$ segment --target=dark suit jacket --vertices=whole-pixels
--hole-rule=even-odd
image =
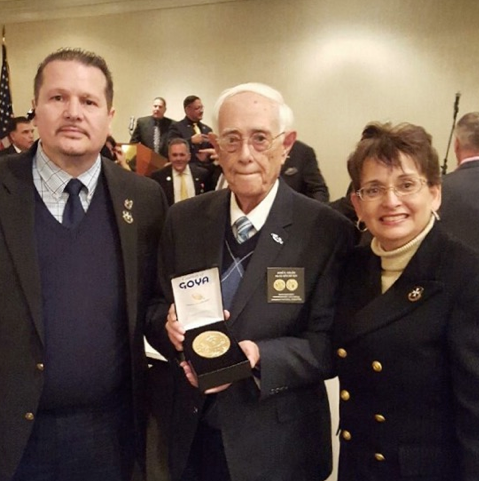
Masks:
[[[440,211],[441,223],[447,231],[462,241],[476,250],[479,251],[479,213],[479,159],[477,160],[464,163],[458,169],[443,177],[442,188],[442,203]]]
[[[0,160],[0,293],[0,348],[1,356],[0,383],[0,481],[9,481],[19,462],[32,429],[33,422],[25,418],[26,413],[36,413],[43,386],[42,370],[38,369],[38,364],[44,362],[44,331],[42,309],[42,293],[37,255],[35,251],[34,225],[35,189],[32,178],[32,160],[36,147],[36,143],[28,152]],[[136,415],[137,446],[140,457],[143,450],[143,382],[147,368],[143,345],[143,331],[145,312],[154,287],[156,275],[156,262],[159,239],[167,206],[162,192],[157,184],[120,168],[109,160],[103,160],[102,169],[115,213],[123,259],[129,341],[131,354],[133,398]],[[126,199],[132,201],[130,212],[134,221],[128,224],[123,217],[123,212],[128,209],[125,204]]]
[[[317,159],[314,150],[306,144],[300,141],[296,141],[293,145],[288,157],[283,165],[281,169],[281,176],[288,185],[295,190],[307,196],[320,201],[325,202],[329,202],[329,190],[319,168]]]
[[[266,222],[260,232],[256,248],[231,306],[231,316],[227,323],[236,340],[252,340],[258,344],[261,355],[261,390],[251,378],[236,382],[216,397],[226,455],[232,481],[272,480],[279,481],[317,481],[325,479],[331,471],[331,437],[328,401],[323,380],[331,376],[332,361],[329,338],[337,283],[342,257],[352,244],[352,227],[348,221],[328,207],[295,192],[280,181],[278,193]],[[171,207],[167,219],[163,244],[166,268],[163,274],[182,273],[221,264],[225,240],[225,229],[229,216],[230,189],[223,189],[180,202]],[[170,456],[173,481],[179,480],[187,458],[205,397],[189,385],[182,371],[176,368],[177,394],[174,407]],[[267,267],[304,268],[305,303],[293,304],[267,303]],[[168,354],[168,345],[159,343],[159,350]]]
[[[12,144],[10,146],[4,149],[0,150],[0,156],[5,156],[11,154],[16,154],[17,152]]]
[[[335,347],[337,351],[337,365],[342,393],[340,404],[341,429],[350,432],[349,441],[342,436],[339,469],[339,481],[383,479],[390,481],[426,479],[430,481],[476,481],[479,471],[479,398],[476,388],[479,384],[479,298],[476,291],[479,281],[479,262],[472,250],[451,239],[437,224],[425,239],[399,279],[381,296],[381,260],[371,252],[370,247],[359,247],[344,269],[341,295],[335,322]],[[375,460],[376,452],[386,457],[384,462]]]
[[[159,183],[165,193],[169,207],[175,203],[174,198],[174,185],[172,173],[172,165],[170,164],[163,168],[152,173],[151,178]],[[204,193],[207,189],[209,175],[208,171],[200,166],[193,165],[189,164],[195,188],[195,196]]]
[[[171,124],[168,134],[168,142],[174,138],[182,138],[188,141],[190,145],[191,159],[191,163],[205,164],[197,159],[197,152],[201,149],[212,148],[212,145],[208,142],[204,142],[200,144],[193,144],[191,141],[191,137],[196,134],[193,129],[193,123],[187,116],[182,120]],[[207,134],[213,130],[210,127],[201,122],[196,122],[202,134]]]
[[[151,149],[154,150],[154,145],[153,141],[154,137],[154,131],[155,119],[151,116],[137,118],[136,126],[129,143],[141,143]],[[168,132],[173,120],[169,118],[164,117],[159,120],[160,134],[160,148],[159,153],[167,158],[167,146]]]

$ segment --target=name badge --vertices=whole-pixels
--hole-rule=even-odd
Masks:
[[[268,290],[267,288],[268,303],[305,303],[304,271],[304,267],[285,267],[279,268],[275,267],[267,268],[267,278]]]

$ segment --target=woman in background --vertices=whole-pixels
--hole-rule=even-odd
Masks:
[[[441,202],[440,174],[438,156],[432,145],[430,136],[423,128],[409,124],[370,124],[365,129],[361,140],[347,162],[354,189],[352,200],[362,230],[364,225],[373,235],[372,244],[356,248],[345,269],[335,325],[337,367],[340,380],[340,408],[341,448],[339,466],[339,481],[471,481],[479,478],[479,262],[474,253],[442,231],[436,214]]]

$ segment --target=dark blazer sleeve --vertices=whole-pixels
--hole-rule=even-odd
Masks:
[[[314,149],[300,141],[296,141],[291,150],[288,158],[282,168],[281,173],[283,179],[293,189],[309,197],[322,202],[329,202],[329,190],[325,180],[321,173]]]
[[[131,134],[130,143],[138,143],[142,142],[142,129],[144,122],[145,118],[139,118],[137,121],[135,128],[132,135]]]

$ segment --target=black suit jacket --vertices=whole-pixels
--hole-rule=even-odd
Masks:
[[[172,165],[170,164],[156,171],[151,174],[151,178],[160,184],[166,196],[169,207],[175,203],[174,196],[174,185],[172,171]],[[195,196],[203,193],[207,190],[209,175],[208,171],[200,166],[192,165],[190,163],[189,167],[192,175],[195,188]]]
[[[182,138],[188,141],[190,145],[191,158],[190,162],[194,163],[205,164],[197,158],[197,152],[201,149],[212,148],[212,145],[208,142],[203,142],[200,144],[194,144],[191,142],[191,138],[195,133],[193,127],[193,123],[187,116],[182,120],[171,124],[168,134],[168,142],[174,138]],[[201,132],[204,136],[213,130],[210,127],[201,122],[196,122]]]
[[[467,162],[459,166],[458,169],[450,173],[443,177],[442,186],[442,202],[440,211],[441,223],[447,231],[479,252],[479,205],[479,158],[478,160]]]
[[[325,479],[331,471],[331,439],[329,406],[323,380],[331,376],[332,360],[329,335],[332,319],[336,289],[342,257],[352,244],[353,228],[348,221],[328,207],[293,191],[280,181],[278,193],[266,222],[260,232],[256,248],[232,304],[228,326],[236,340],[252,340],[258,344],[261,355],[261,390],[252,378],[233,383],[229,388],[217,395],[217,404],[228,466],[233,481],[271,480],[280,481],[317,481]],[[230,189],[223,189],[180,202],[171,207],[167,219],[163,244],[165,259],[165,275],[203,269],[208,266],[221,265],[225,240],[225,230],[229,217]],[[173,481],[179,480],[187,458],[205,398],[187,382],[182,371],[176,368],[177,391],[174,406],[170,460]],[[305,299],[303,303],[291,304],[267,303],[267,267],[304,268]],[[157,344],[160,351],[172,355],[166,339],[164,344]],[[164,326],[164,320],[156,325]]]
[[[138,118],[135,129],[130,139],[130,143],[141,143],[154,151],[154,145],[153,141],[154,137],[154,133],[155,119],[151,116]],[[168,132],[173,120],[169,118],[164,117],[159,120],[160,134],[160,148],[159,153],[167,158],[167,146]]]
[[[5,156],[11,154],[16,154],[17,152],[12,144],[10,146],[4,149],[0,150],[0,156]]]
[[[314,150],[306,144],[300,141],[296,141],[290,151],[289,155],[281,169],[281,176],[288,185],[295,190],[307,196],[320,201],[325,202],[329,202],[329,191],[325,181],[320,171],[317,159]]]
[[[9,481],[19,462],[32,429],[33,422],[26,419],[26,413],[36,413],[43,386],[43,373],[38,367],[44,360],[44,331],[42,309],[42,294],[39,268],[35,245],[34,231],[35,189],[32,178],[32,159],[36,149],[36,143],[30,151],[0,160],[0,293],[0,347],[2,367],[0,373],[0,481]],[[143,328],[146,309],[155,285],[158,244],[167,206],[163,193],[156,183],[126,171],[108,160],[102,160],[102,169],[115,214],[122,251],[132,374],[133,403],[135,408],[138,453],[141,461],[144,430],[143,401],[143,382],[147,369],[143,343]],[[130,212],[133,217],[133,223],[125,222],[124,211]]]
[[[381,261],[368,247],[358,247],[345,267],[342,278],[342,291],[334,324],[337,365],[341,388],[340,415],[342,429],[339,474],[339,481],[383,479],[390,481],[425,479],[432,481],[476,481],[479,471],[479,398],[476,387],[479,383],[479,298],[476,291],[479,281],[479,262],[472,250],[452,239],[437,224],[424,240],[400,277],[385,293],[381,294]],[[382,454],[386,461],[376,461],[376,453]]]

